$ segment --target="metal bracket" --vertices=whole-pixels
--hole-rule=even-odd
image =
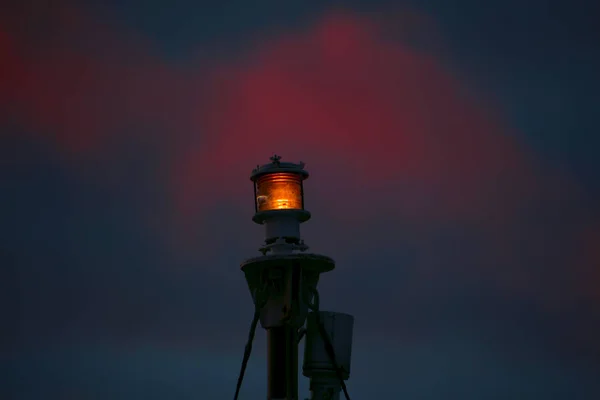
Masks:
[[[242,265],[251,293],[266,285],[269,289],[269,299],[260,311],[260,318],[261,326],[266,329],[286,325],[290,325],[297,328],[303,326],[308,314],[308,305],[305,299],[305,294],[309,287],[316,287],[319,279],[320,273],[328,271],[334,268],[334,262],[330,258],[313,254],[299,253],[281,254],[258,257],[248,260]]]

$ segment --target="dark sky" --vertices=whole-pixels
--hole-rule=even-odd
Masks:
[[[296,1],[226,2],[121,0],[65,2],[4,0],[0,17],[0,294],[1,399],[231,399],[253,310],[240,262],[259,253],[263,230],[251,222],[253,203],[249,172],[276,152],[289,161],[305,161],[312,177],[305,184],[306,205],[314,217],[301,228],[311,249],[335,258],[337,269],[321,278],[322,309],[351,313],[356,317],[350,393],[354,399],[596,399],[600,397],[600,166],[598,151],[600,14],[593,1]],[[264,399],[266,387],[265,334],[259,329],[242,393],[243,399]],[[308,397],[307,381],[301,378],[301,395]]]

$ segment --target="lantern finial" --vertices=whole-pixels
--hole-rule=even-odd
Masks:
[[[275,154],[269,159],[271,160],[273,164],[279,165],[280,164],[281,156],[279,156],[276,154]]]

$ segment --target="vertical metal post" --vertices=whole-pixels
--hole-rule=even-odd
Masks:
[[[268,400],[298,400],[298,345],[296,335],[296,331],[292,326],[284,325],[286,326],[270,328],[267,331],[268,357]]]

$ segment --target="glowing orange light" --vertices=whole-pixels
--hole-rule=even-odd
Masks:
[[[257,211],[264,211],[282,209],[303,209],[301,179],[299,175],[291,173],[272,173],[259,178],[256,183],[256,191]]]

